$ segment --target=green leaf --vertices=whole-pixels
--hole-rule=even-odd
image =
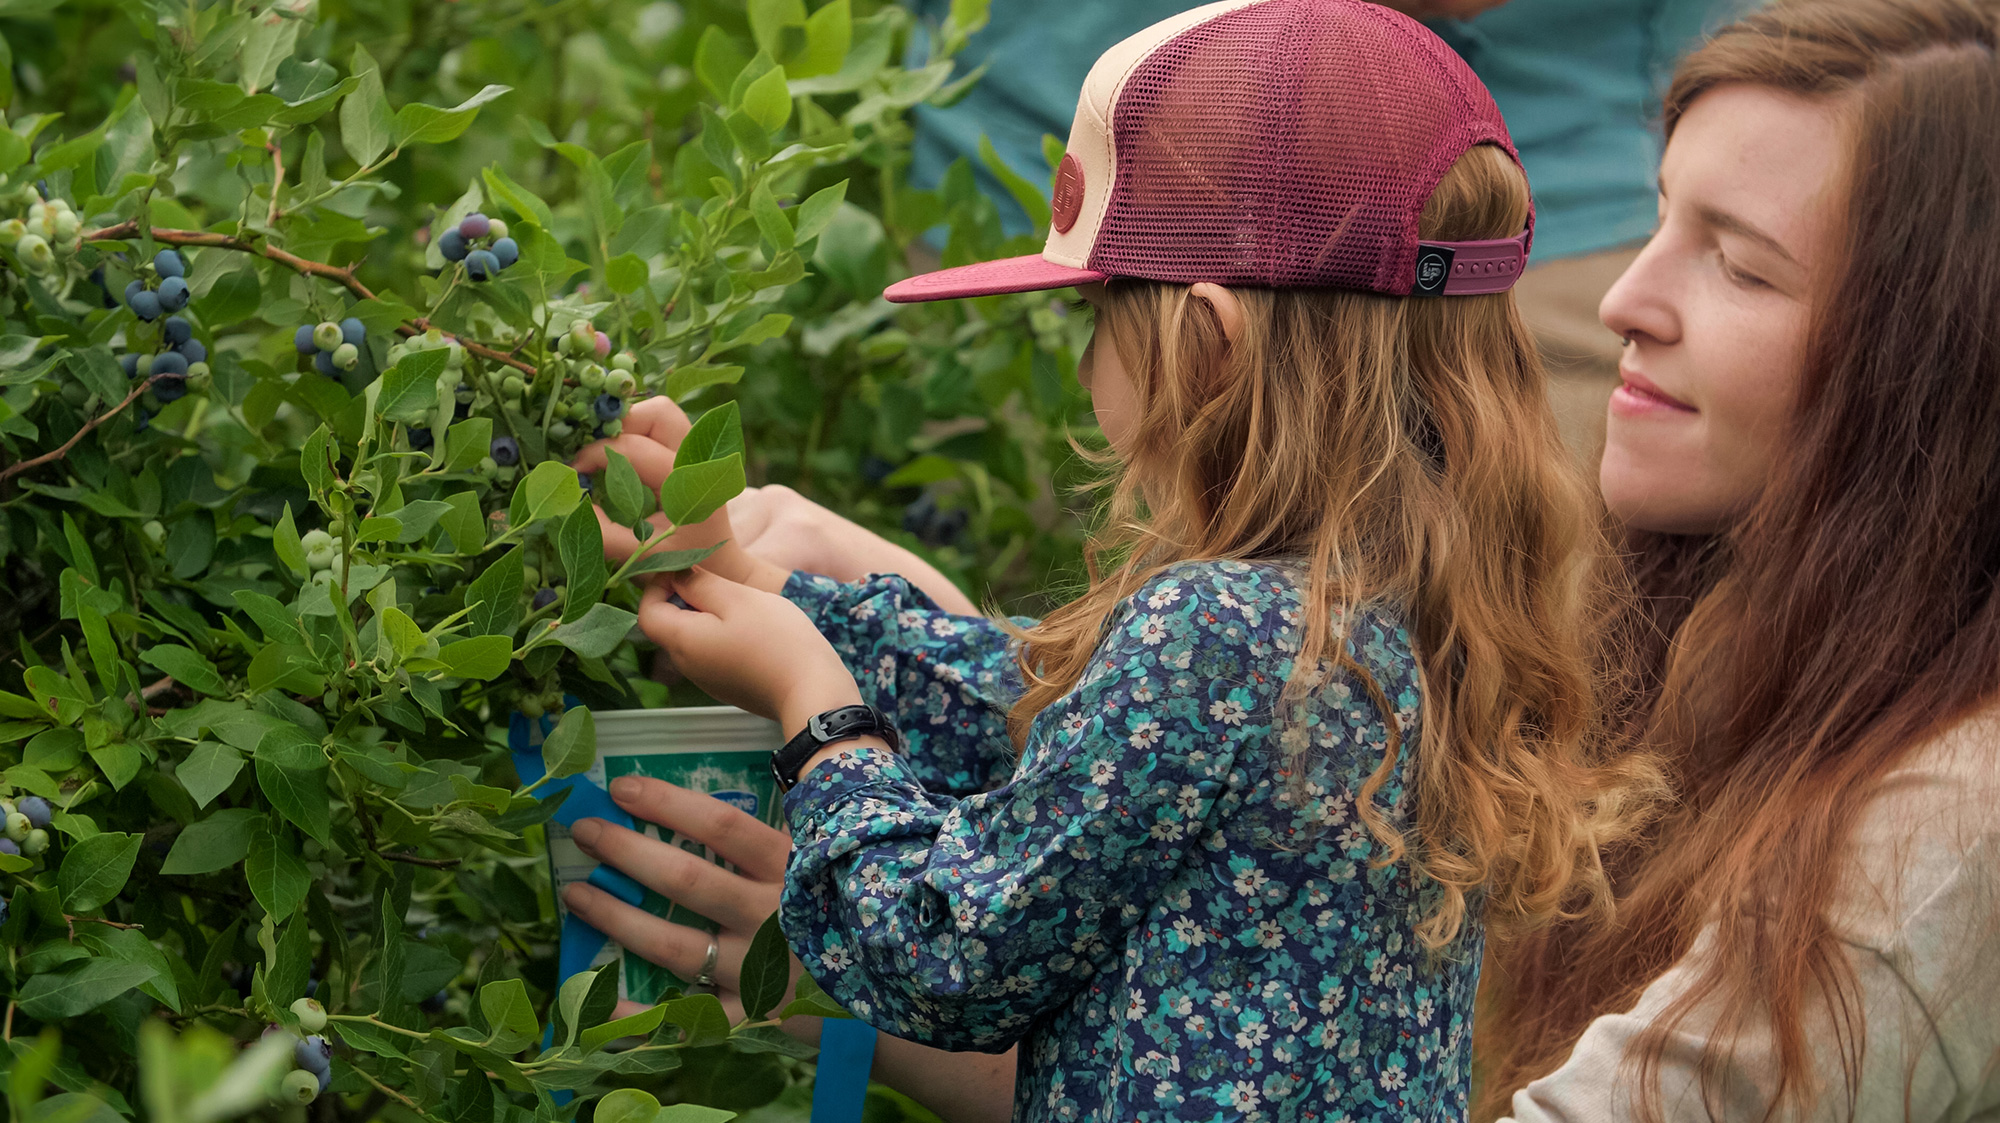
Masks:
[[[482,174],[488,197],[494,204],[505,207],[522,218],[533,222],[545,231],[555,226],[552,214],[546,203],[515,181],[498,165],[483,169]]]
[[[122,400],[128,393],[128,380],[109,349],[104,347],[90,347],[71,351],[64,365],[81,382],[105,402],[114,404]]]
[[[526,525],[547,518],[561,518],[567,516],[582,500],[582,490],[576,470],[564,463],[548,460],[538,464],[520,485],[526,496],[526,517],[520,525]]]
[[[675,468],[660,487],[660,508],[677,527],[701,523],[742,491],[746,484],[742,455],[739,451],[717,459]]]
[[[304,900],[310,885],[308,870],[293,841],[286,835],[267,826],[255,833],[244,863],[246,879],[257,902],[272,916],[291,916]]]
[[[665,1011],[663,1006],[656,1005],[638,1013],[594,1027],[585,1029],[579,1036],[579,1043],[585,1050],[594,1050],[612,1041],[625,1037],[647,1035],[662,1023]]]
[[[745,450],[739,404],[731,400],[707,411],[696,421],[676,451],[674,461],[676,468],[714,461]]]
[[[606,263],[606,279],[613,292],[622,295],[634,293],[646,285],[650,276],[650,270],[645,260],[633,253],[625,253],[613,258]]]
[[[454,508],[449,502],[434,500],[415,500],[394,511],[395,518],[401,525],[401,529],[395,540],[400,544],[410,544],[422,541],[443,517],[453,512]]]
[[[217,278],[204,296],[194,302],[195,310],[206,324],[219,326],[237,323],[255,316],[261,302],[261,284],[254,269],[240,268],[223,274]]]
[[[312,968],[311,947],[308,921],[303,917],[295,917],[287,926],[276,947],[275,963],[265,980],[265,995],[274,1007],[284,1008],[305,995]]]
[[[379,382],[380,390],[374,405],[374,410],[388,421],[421,425],[438,403],[438,376],[444,372],[449,356],[447,348],[409,352],[396,366],[384,373]]]
[[[655,1119],[655,1123],[724,1123],[738,1117],[738,1113],[719,1108],[687,1103],[664,1105]]]
[[[158,976],[152,967],[100,957],[91,957],[75,969],[61,974],[39,974],[29,979],[20,992],[19,1007],[23,1013],[40,1021],[54,1023],[83,1014]]]
[[[311,575],[289,502],[273,532],[273,549],[280,562],[298,578],[302,580]]]
[[[597,603],[579,620],[563,624],[549,631],[549,636],[577,654],[590,658],[604,658],[611,654],[625,638],[637,620],[636,614],[608,604]]]
[[[741,970],[740,994],[746,1016],[752,1020],[762,1020],[785,996],[790,987],[790,951],[779,925],[778,915],[774,913],[759,928],[744,959]]]
[[[480,988],[478,996],[481,1011],[488,1025],[497,1033],[504,1030],[525,1044],[541,1038],[541,1028],[531,1000],[522,981],[516,978],[489,983]]]
[[[796,242],[792,224],[778,204],[767,184],[760,181],[752,194],[751,203],[752,215],[762,235],[776,254],[791,250]]]
[[[628,578],[634,578],[648,574],[662,572],[679,572],[700,564],[720,549],[721,544],[697,549],[664,550],[646,554],[626,571]]]
[[[485,516],[480,507],[477,494],[469,491],[452,493],[445,500],[452,509],[439,519],[439,526],[450,539],[451,549],[458,554],[471,555],[483,551],[485,543]]]
[[[850,0],[833,0],[816,10],[806,22],[806,48],[799,58],[786,61],[787,74],[794,79],[816,77],[834,74],[840,71],[852,45],[853,29]]]
[[[678,1042],[688,1048],[701,1048],[721,1043],[729,1039],[731,1031],[730,1019],[717,997],[712,994],[694,994],[665,1003],[664,1023],[680,1030]],[[655,1040],[659,1040],[662,1034],[656,1033]]]
[[[512,635],[520,614],[519,602],[525,587],[525,567],[521,547],[516,546],[492,564],[469,586],[465,595],[465,607],[470,610],[467,619],[469,628],[476,635]]]
[[[604,503],[607,512],[614,521],[622,525],[631,526],[646,518],[654,509],[654,496],[644,485],[630,461],[619,451],[606,445],[607,462]]]
[[[751,59],[739,44],[717,25],[711,23],[704,31],[697,45],[694,68],[697,75],[716,99],[727,99],[736,79]]]
[[[241,751],[230,745],[212,741],[204,741],[194,746],[176,770],[175,775],[198,807],[205,807],[232,784],[243,767],[244,759]]]
[[[740,380],[745,372],[745,368],[737,365],[723,365],[696,364],[674,368],[667,377],[664,389],[665,395],[676,400],[684,399],[697,391],[712,385],[733,384]]]
[[[593,1112],[594,1123],[655,1123],[661,1107],[660,1103],[652,1094],[635,1089],[626,1088],[612,1091],[599,1100]],[[585,1048],[595,1048],[589,1044]]]
[[[414,102],[407,104],[394,116],[394,132],[397,146],[419,143],[432,144],[448,142],[462,135],[477,116],[479,108],[510,92],[512,87],[489,84],[457,106],[449,109]]]
[[[563,522],[557,537],[559,554],[569,581],[562,619],[567,622],[580,618],[602,596],[608,576],[603,540],[596,509],[588,504],[579,504]]]
[[[704,361],[740,348],[758,345],[783,336],[791,327],[792,317],[781,313],[772,313],[766,315],[739,335],[728,340],[711,344],[704,356]]]
[[[106,832],[71,845],[64,856],[58,875],[58,885],[63,908],[67,911],[80,913],[94,910],[117,896],[127,882],[138,854],[141,840],[137,834]]]
[[[254,748],[255,759],[284,768],[310,772],[328,767],[329,761],[319,740],[294,724],[281,721],[270,728],[259,738]]]
[[[342,101],[339,116],[342,144],[350,156],[363,166],[372,164],[388,148],[396,122],[387,102],[378,66],[365,50],[357,44],[349,68],[359,80],[357,88]]]
[[[830,997],[824,991],[809,973],[802,973],[798,980],[794,997],[779,1013],[780,1018],[803,1016],[830,1018],[851,1018],[850,1014]]]
[[[137,774],[143,763],[139,750],[131,744],[121,740],[90,747],[88,753],[115,790],[121,791]]]
[[[308,486],[317,494],[323,494],[333,485],[337,478],[335,467],[339,452],[338,445],[326,425],[321,424],[308,438],[300,450],[300,470]]]
[[[824,231],[835,215],[844,199],[849,181],[843,180],[813,194],[797,207],[796,242],[802,244],[811,240]],[[847,0],[839,0],[843,7]]]
[[[456,678],[489,681],[502,675],[511,663],[513,647],[512,639],[505,635],[483,635],[443,645],[438,657],[446,666],[448,674]]]
[[[198,576],[207,568],[214,555],[216,544],[216,533],[213,515],[208,510],[198,509],[175,521],[169,530],[163,551],[175,577],[185,580]]]
[[[259,759],[254,763],[258,787],[276,810],[321,845],[331,847],[329,793],[325,768],[310,770],[286,768],[266,759]]]
[[[209,873],[235,865],[247,857],[252,839],[264,821],[262,815],[250,809],[228,807],[184,828],[177,837],[160,871],[168,875],[192,875]]]
[[[546,771],[551,776],[558,779],[587,771],[594,764],[597,752],[594,719],[588,707],[577,706],[566,711],[556,726],[544,740],[541,752]]]

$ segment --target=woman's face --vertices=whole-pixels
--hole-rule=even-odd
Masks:
[[[1100,316],[1091,341],[1078,367],[1079,382],[1092,398],[1094,412],[1101,431],[1115,453],[1128,462],[1132,439],[1137,427],[1140,407],[1136,389]],[[1103,293],[1103,284],[1091,284],[1078,287],[1079,295],[1095,306]]]
[[[1700,96],[1682,117],[1662,161],[1658,231],[1599,307],[1604,324],[1627,339],[1620,368],[1622,383],[1610,400],[1600,483],[1609,511],[1627,525],[1656,532],[1702,534],[1719,531],[1756,501],[1783,449],[1779,446],[1798,397],[1812,284],[1834,248],[1832,213],[1843,179],[1840,103],[1809,100],[1755,86],[1728,84]]]

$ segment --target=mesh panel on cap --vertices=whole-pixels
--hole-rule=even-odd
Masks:
[[[1515,154],[1498,111],[1481,82],[1442,41],[1414,21],[1363,0],[1267,0],[1208,21],[1164,44],[1131,72],[1113,110],[1117,181],[1088,266],[1098,272],[1182,283],[1205,281],[1284,287],[1332,286],[1408,294],[1414,275],[1418,221],[1424,204],[1455,160],[1476,143],[1496,143]]]

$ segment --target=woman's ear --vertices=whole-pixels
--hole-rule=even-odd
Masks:
[[[1190,290],[1190,295],[1207,303],[1215,312],[1226,339],[1233,344],[1239,339],[1244,321],[1244,311],[1241,301],[1233,291],[1219,284],[1204,282],[1193,285]]]

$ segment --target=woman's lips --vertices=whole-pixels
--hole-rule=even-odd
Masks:
[[[1611,395],[1610,403],[1613,411],[1628,416],[1665,413],[1692,414],[1698,412],[1694,407],[1667,394],[1649,380],[1634,372],[1620,368],[1621,384]]]

